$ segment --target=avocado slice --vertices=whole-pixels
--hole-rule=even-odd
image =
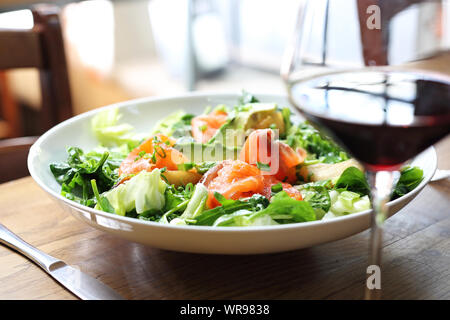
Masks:
[[[231,122],[229,128],[232,129],[242,129],[245,131],[249,129],[264,129],[268,128],[277,129],[280,131],[280,134],[284,134],[285,130],[285,125],[283,117],[281,111],[278,110],[277,104],[273,103],[251,103],[240,107],[241,112],[237,112],[235,118]]]
[[[283,115],[275,103],[250,103],[239,107],[230,114],[230,119],[223,125],[219,129],[213,137],[209,140],[208,144],[216,143],[218,142],[228,147],[239,147],[243,145],[248,134],[248,130],[255,129],[265,129],[270,128],[279,130],[279,135],[285,135],[286,127]]]

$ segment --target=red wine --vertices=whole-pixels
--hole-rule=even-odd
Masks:
[[[294,83],[291,90],[291,97],[294,103],[311,122],[340,143],[356,158],[377,169],[395,167],[416,155],[445,136],[450,132],[450,78],[408,72],[384,71],[360,71],[325,75],[310,80]]]

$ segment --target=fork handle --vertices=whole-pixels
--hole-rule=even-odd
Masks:
[[[51,256],[50,256],[34,247],[29,244],[8,229],[4,225],[0,223],[0,243],[1,243],[17,251],[28,258],[34,262],[43,269],[48,272],[51,265],[59,260]]]

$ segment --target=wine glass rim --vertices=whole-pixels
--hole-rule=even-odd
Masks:
[[[405,67],[399,66],[368,66],[370,67],[358,68],[341,68],[337,69],[329,68],[323,69],[322,72],[313,74],[308,76],[295,76],[297,72],[290,73],[288,77],[284,78],[285,82],[289,85],[293,83],[309,81],[310,80],[318,79],[324,76],[330,76],[342,74],[357,73],[372,73],[378,72],[395,73],[412,74],[424,77],[428,79],[438,80],[445,83],[450,85],[450,74],[433,70],[426,69]],[[294,76],[294,78],[290,77]]]
[[[297,106],[292,95],[292,85],[317,79],[326,76],[331,76],[343,74],[358,73],[370,73],[375,72],[398,73],[415,75],[419,76],[423,79],[430,79],[442,82],[450,86],[450,75],[445,73],[417,68],[406,68],[391,66],[371,66],[373,67],[359,68],[351,68],[335,70],[330,70],[305,77],[300,77],[292,79],[285,79],[287,87],[288,98],[293,106]],[[332,121],[338,121],[341,123],[346,123],[356,125],[361,125],[373,127],[403,127],[406,125],[410,127],[417,127],[429,125],[431,123],[434,125],[447,125],[450,121],[450,114],[440,115],[439,117],[422,115],[415,116],[412,122],[407,124],[375,123],[357,122],[344,119],[337,120],[320,113],[313,110],[308,110],[308,114],[325,118]],[[305,112],[301,108],[297,108],[301,113]]]

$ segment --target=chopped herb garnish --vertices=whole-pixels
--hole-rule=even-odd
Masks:
[[[155,151],[157,155],[158,154],[161,158],[165,158],[166,157],[166,153],[164,149],[160,146],[156,145],[154,147],[154,153]],[[158,152],[158,149],[162,151],[162,154]]]
[[[155,150],[152,154],[151,158],[151,162],[155,164],[157,161],[156,156],[156,152]]]
[[[167,167],[163,167],[165,168],[160,169],[161,178],[167,183],[169,184],[169,182],[167,178],[163,173],[167,171]]]
[[[265,164],[258,161],[257,164],[257,166],[260,170],[265,171],[271,171],[271,169],[270,164]]]
[[[144,151],[142,151],[138,153],[138,157],[137,155],[134,160],[135,162],[142,158],[146,155],[146,152]]]
[[[274,194],[275,193],[279,192],[283,190],[282,184],[281,183],[277,183],[277,184],[271,186],[271,190]]]
[[[187,163],[178,164],[177,166],[180,171],[187,171],[195,167],[195,164],[191,162],[185,162]]]

